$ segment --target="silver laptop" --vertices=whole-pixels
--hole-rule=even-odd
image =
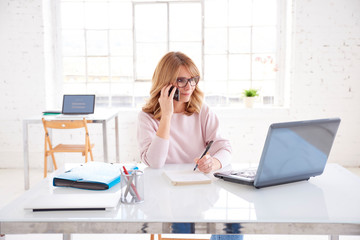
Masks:
[[[120,184],[117,184],[110,189],[102,191],[86,190],[82,189],[68,188],[58,188],[42,189],[27,198],[24,204],[24,209],[29,210],[34,212],[69,211],[106,211],[115,209],[119,203],[121,191]]]
[[[63,98],[62,110],[62,114],[58,115],[57,118],[69,118],[73,119],[78,118],[91,118],[95,108],[95,95],[64,95]]]
[[[87,114],[92,114],[94,113],[95,103],[95,95],[64,95],[63,97],[62,114],[74,114],[78,115]]]
[[[324,169],[338,129],[341,120],[338,118],[324,119],[299,121],[271,124],[268,131],[258,169],[221,171],[214,173],[214,176],[229,181],[243,184],[252,185],[258,188],[288,183],[305,180],[322,174]]]

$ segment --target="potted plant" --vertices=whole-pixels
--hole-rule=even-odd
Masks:
[[[259,96],[258,91],[259,90],[251,88],[249,89],[245,89],[243,92],[245,106],[248,108],[252,108],[253,106],[254,100],[256,96]]]

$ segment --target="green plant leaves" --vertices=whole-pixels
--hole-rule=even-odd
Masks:
[[[243,91],[243,95],[246,97],[252,97],[259,96],[258,91],[257,89],[247,89]]]

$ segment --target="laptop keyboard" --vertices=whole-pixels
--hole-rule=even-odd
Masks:
[[[244,170],[236,171],[232,171],[231,174],[234,175],[235,175],[251,179],[255,179],[257,169],[246,169]]]

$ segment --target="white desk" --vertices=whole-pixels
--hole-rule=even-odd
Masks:
[[[104,161],[108,163],[108,148],[107,127],[107,123],[113,119],[115,119],[115,131],[116,153],[116,162],[119,162],[119,143],[118,120],[118,110],[114,109],[100,109],[102,108],[96,110],[92,117],[88,121],[88,123],[102,123],[103,141],[103,147]],[[41,118],[44,117],[48,119],[60,119],[53,115],[36,115],[23,119],[23,141],[24,163],[24,180],[25,190],[29,190],[29,159],[28,128],[29,124],[42,124]],[[70,120],[72,118],[66,118]]]
[[[54,212],[32,212],[23,210],[24,205],[28,199],[42,191],[48,191],[52,188],[51,179],[47,178],[39,184],[25,193],[0,211],[0,234],[64,233],[64,239],[68,239],[74,233],[180,233],[173,227],[175,223],[189,223],[193,228],[187,233],[204,234],[295,234],[330,235],[332,239],[338,239],[338,235],[360,235],[360,178],[337,164],[328,164],[324,174],[306,181],[260,189],[228,182],[216,178],[210,185],[172,186],[162,173],[163,169],[145,169],[145,202],[137,205],[129,205],[119,204],[114,211]],[[165,168],[179,168],[179,165],[170,165]],[[180,166],[193,168],[193,164]]]

